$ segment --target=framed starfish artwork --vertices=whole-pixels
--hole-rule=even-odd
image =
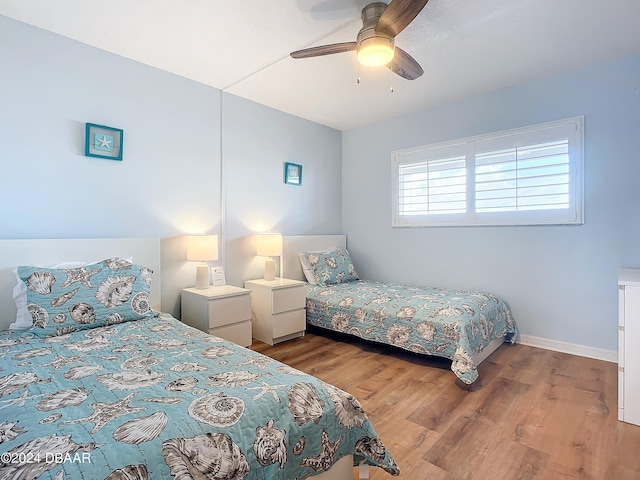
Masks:
[[[296,185],[302,185],[302,165],[286,162],[285,165],[284,183]]]
[[[85,156],[95,157],[121,161],[123,157],[123,130],[111,127],[89,123],[86,123],[85,150]]]

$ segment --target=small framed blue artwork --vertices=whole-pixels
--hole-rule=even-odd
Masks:
[[[284,183],[289,184],[301,186],[302,184],[302,165],[293,163],[286,162],[285,165],[284,179]]]
[[[86,123],[85,150],[85,156],[95,157],[121,161],[123,157],[123,130],[111,127],[89,123]]]

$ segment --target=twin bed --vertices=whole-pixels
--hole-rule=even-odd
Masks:
[[[272,479],[291,480],[311,477],[321,480],[351,480],[353,466],[362,463],[379,467],[394,476],[400,472],[356,398],[344,391],[265,356],[194,329],[152,308],[160,303],[160,244],[158,239],[107,239],[101,240],[0,240],[0,328],[6,328],[18,318],[12,295],[17,282],[12,270],[19,266],[18,274],[25,283],[23,304],[36,322],[30,329],[0,331],[0,479],[61,479],[66,478],[117,479],[206,478],[216,480]]]
[[[283,276],[309,282],[307,286],[307,323],[320,328],[353,335],[366,340],[387,344],[417,353],[452,359],[451,371],[465,384],[472,384],[478,377],[478,365],[505,342],[514,342],[518,332],[507,302],[490,293],[361,280],[346,248],[346,237],[342,235],[298,236],[284,237]]]

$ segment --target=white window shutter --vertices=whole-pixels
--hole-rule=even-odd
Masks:
[[[574,118],[449,142],[393,152],[392,156],[393,200],[393,226],[569,224],[583,222],[583,117]]]

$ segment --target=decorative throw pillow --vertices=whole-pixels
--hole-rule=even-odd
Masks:
[[[17,310],[16,321],[9,326],[9,329],[30,329],[33,325],[33,320],[31,315],[27,308],[27,287],[24,281],[19,277],[17,269],[14,269],[13,272],[16,278],[16,284],[13,290],[13,299]],[[89,264],[86,262],[64,262],[64,263],[53,265],[41,266],[44,268],[65,269],[76,268]]]
[[[306,252],[300,255],[300,258],[304,273],[309,283],[322,285],[337,284],[359,280],[355,267],[347,250],[342,248],[338,248],[333,250],[325,252]]]
[[[98,263],[67,269],[52,269],[29,266],[18,266],[18,274],[27,286],[27,308],[33,319],[32,332],[42,336],[61,335],[73,331],[135,320],[153,315],[148,299],[153,271],[146,267],[140,266],[119,258],[111,258]]]

